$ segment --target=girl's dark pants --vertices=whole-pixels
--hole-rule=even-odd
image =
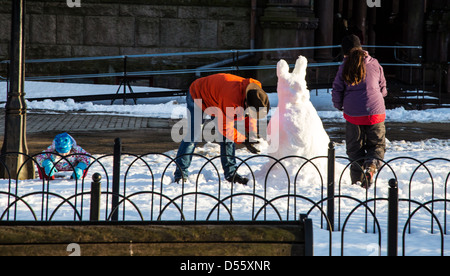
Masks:
[[[385,138],[386,134],[385,122],[373,125],[355,125],[348,122],[346,124],[346,134],[347,154],[352,162],[351,173],[352,183],[354,184],[359,181],[361,182],[364,177],[364,169],[373,164],[379,169],[385,156],[386,148]]]

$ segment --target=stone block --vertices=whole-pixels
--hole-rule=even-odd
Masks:
[[[9,56],[9,43],[0,43],[0,61],[7,59]],[[2,66],[0,66],[0,72],[6,72],[6,66],[4,65]]]
[[[132,17],[123,17],[101,16],[89,16],[85,17],[84,26],[84,45],[96,45],[109,46],[113,45],[118,46],[134,46],[135,42],[134,41],[135,19]]]
[[[450,63],[448,64],[447,73],[447,91],[445,92],[450,93]]]
[[[232,48],[236,49],[243,48],[248,48],[250,44],[250,23],[247,21],[219,21],[219,33],[218,44],[219,48]]]
[[[193,19],[161,19],[161,28],[165,29],[161,34],[161,47],[198,47],[199,43],[200,27],[200,21]]]
[[[26,11],[27,15],[36,14],[50,14],[45,12],[44,11],[44,5],[48,4],[47,3],[39,1],[28,1],[30,0],[26,1]],[[11,4],[7,5],[10,6],[10,5]]]
[[[2,30],[0,33],[0,42],[9,42],[11,38],[10,36],[11,32],[11,15],[7,14],[0,14],[0,25]]]
[[[11,1],[5,0],[0,0],[0,13],[11,14],[12,6]]]
[[[74,57],[87,56],[113,56],[120,55],[120,49],[119,47],[111,46],[72,46],[72,52]]]
[[[182,6],[178,7],[178,18],[191,19],[195,18],[198,19],[203,19],[208,17],[208,11],[209,10],[204,7],[198,6]]]
[[[201,23],[200,33],[199,46],[200,48],[209,49],[213,49],[217,48],[218,26],[218,22],[215,20],[202,20]]]
[[[34,44],[29,44],[31,45],[27,45],[26,54],[27,59],[32,59],[53,58],[57,58],[70,57],[72,53],[71,48],[71,46],[67,45],[54,45]]]
[[[151,5],[138,5],[126,4],[120,5],[120,16],[144,17],[149,18],[176,18],[178,15],[177,9],[178,10],[177,6],[171,6],[165,5],[161,6],[157,5],[153,5],[153,1]]]
[[[159,44],[160,30],[159,19],[155,18],[136,18],[136,32],[135,36],[136,42],[136,46],[156,46]]]
[[[56,44],[56,15],[42,15],[34,14],[29,16],[30,22],[30,28],[29,26],[30,33],[29,35],[30,43],[43,44]]]
[[[231,5],[224,7],[208,7],[208,13],[207,17],[210,18],[215,18],[218,20],[250,20],[250,9],[248,8],[243,8],[235,7]]]
[[[57,44],[61,44],[78,45],[83,44],[83,32],[84,26],[83,28],[84,21],[82,17],[60,15],[62,16],[57,16],[57,35],[56,33],[57,39]]]

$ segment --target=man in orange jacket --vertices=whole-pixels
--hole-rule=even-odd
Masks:
[[[235,144],[244,144],[250,152],[255,154],[259,153],[255,146],[258,143],[256,139],[257,135],[257,119],[263,118],[267,115],[270,108],[269,100],[259,81],[252,79],[247,79],[230,74],[216,74],[210,76],[198,79],[192,83],[186,97],[187,101],[188,117],[188,133],[184,138],[179,148],[176,160],[177,166],[175,174],[175,182],[179,183],[181,179],[186,180],[188,175],[188,169],[191,163],[196,144],[201,141],[201,126],[204,122],[203,115],[205,113],[216,119],[218,123],[218,131],[224,137],[220,142],[221,150],[221,161],[224,172],[225,178],[232,183],[247,184],[248,179],[236,174]],[[246,133],[241,133],[235,127],[235,121],[241,121],[245,119]]]

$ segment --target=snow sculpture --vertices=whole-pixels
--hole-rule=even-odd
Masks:
[[[278,160],[291,156],[299,156],[309,159],[319,156],[327,156],[327,151],[330,140],[323,126],[322,122],[310,100],[310,93],[307,87],[306,79],[307,59],[301,55],[296,62],[295,69],[290,73],[288,63],[284,60],[279,61],[277,67],[278,84],[277,88],[278,96],[278,106],[272,117],[267,129],[269,146],[268,144],[267,153]],[[305,163],[305,159],[295,158],[286,158],[282,162],[293,181],[300,167]],[[268,173],[271,175],[276,175],[284,171],[278,164]],[[271,161],[262,168],[267,171],[275,161]],[[304,175],[306,172],[303,168],[299,175]],[[313,163],[327,163],[319,161]],[[315,169],[310,164],[308,167]],[[322,174],[322,168],[320,168]]]

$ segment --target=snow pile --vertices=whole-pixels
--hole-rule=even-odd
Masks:
[[[387,121],[398,121],[407,123],[409,122],[428,123],[426,122],[449,123],[450,121],[450,108],[442,108],[422,111],[418,110],[406,110],[402,107],[391,110],[387,110]]]
[[[96,104],[89,102],[78,103],[71,99],[64,101],[53,101],[49,100],[39,101],[27,101],[28,110],[42,110],[66,112],[86,112],[98,114],[119,115],[141,117],[165,118],[178,119],[186,116],[186,104],[180,104],[176,101],[170,101],[165,103],[153,104],[122,105],[110,105]]]

